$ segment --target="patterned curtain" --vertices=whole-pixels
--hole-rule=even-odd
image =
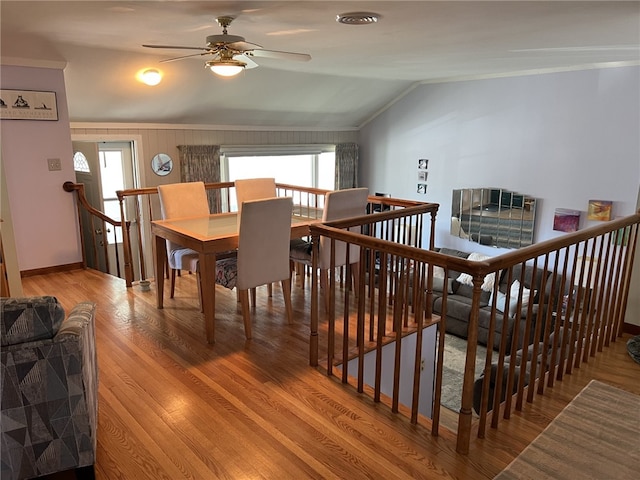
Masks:
[[[217,145],[182,145],[178,147],[182,182],[202,181],[206,183],[216,183],[221,181],[220,166],[220,147]],[[208,189],[207,194],[211,213],[221,213],[221,192],[217,189]]]
[[[337,144],[335,151],[335,189],[338,190],[357,187],[358,163],[358,144],[352,143],[347,143],[345,144]]]

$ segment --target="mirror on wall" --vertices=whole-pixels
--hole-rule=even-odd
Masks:
[[[458,237],[468,239],[483,245],[506,248],[519,248],[533,243],[536,199],[526,195],[499,188],[453,189],[451,228],[451,234]]]

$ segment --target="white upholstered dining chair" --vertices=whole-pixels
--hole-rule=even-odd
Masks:
[[[322,221],[327,222],[365,215],[368,202],[368,188],[353,188],[334,191],[326,193]],[[312,265],[312,246],[310,242],[302,239],[295,239],[290,241],[290,259],[292,264],[299,263],[309,267]],[[320,274],[321,287],[326,291],[328,272],[331,259],[331,241],[321,236],[320,242],[318,263]],[[335,266],[340,267],[345,265],[347,261],[347,251],[345,242],[335,242]],[[355,270],[359,261],[359,250],[357,246],[350,244],[349,255],[349,262],[352,267],[352,273],[357,293],[357,286],[358,278],[355,274]],[[302,283],[304,288],[304,275],[301,275]],[[325,294],[325,306],[329,298]],[[360,229],[353,229],[354,232]]]
[[[159,185],[158,190],[162,219],[172,219],[184,217],[210,215],[209,207],[204,182],[188,182]],[[201,306],[201,287],[199,274],[198,261],[199,256],[197,252],[167,240],[167,257],[170,270],[170,298],[174,298],[176,273],[182,269],[198,274],[198,295]],[[161,271],[156,273],[160,275]]]
[[[267,178],[259,177],[261,178],[238,179],[234,181],[238,212],[238,224],[239,226],[242,210],[242,206],[243,202],[261,199],[272,198],[277,196],[277,194],[275,178],[265,177]],[[254,306],[256,301],[256,289],[251,289],[251,299]],[[269,298],[272,296],[272,284],[267,285]]]
[[[275,178],[251,178],[249,179],[238,179],[234,181],[238,211],[238,218],[240,218],[243,202],[254,200],[277,197],[277,195]]]
[[[217,278],[234,278],[233,272],[223,271],[236,268],[235,283],[226,282],[226,288],[237,288],[241,304],[245,333],[248,340],[252,337],[249,301],[249,291],[259,286],[276,282],[281,283],[284,298],[286,314],[289,323],[293,322],[289,273],[289,250],[291,230],[292,197],[272,197],[272,198],[243,202],[240,218],[238,250],[236,262],[229,261],[217,265]]]

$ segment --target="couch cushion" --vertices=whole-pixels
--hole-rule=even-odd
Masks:
[[[458,295],[447,295],[447,317],[451,317],[467,321],[470,315],[472,298]],[[433,312],[438,314],[442,314],[442,296],[434,302]]]
[[[459,283],[454,281],[454,292],[456,295],[468,297],[470,300],[473,295],[473,287]],[[482,290],[480,295],[479,306],[482,307],[488,305],[491,292]]]
[[[524,268],[524,277],[522,282],[525,287],[536,292],[533,297],[533,303],[540,303],[539,295],[541,291],[540,288],[544,277],[547,278],[545,297],[547,301],[551,293],[552,282],[552,278],[550,278],[551,272],[549,272],[531,265],[525,265]],[[512,276],[512,280],[520,280],[523,265],[520,264],[513,267]],[[502,292],[506,292],[508,287],[507,283],[508,277],[508,272],[506,269],[502,276],[500,284],[500,289]],[[533,276],[535,270],[535,281],[533,281]]]
[[[445,248],[435,249],[442,254],[466,259],[470,253],[461,251],[455,249]],[[460,274],[460,272],[450,269],[448,272],[448,278],[453,278],[453,279],[457,278]]]
[[[447,288],[447,293],[450,294],[454,293],[453,288],[453,279],[449,278],[445,279],[445,272],[444,268],[437,266],[433,266],[433,291],[438,292],[443,292],[446,284]]]
[[[0,346],[7,346],[34,341],[53,338],[57,332],[65,316],[65,311],[54,296],[40,296],[36,297],[26,297],[4,298],[0,299]]]
[[[509,305],[506,304],[506,294],[502,292],[498,291],[496,301],[496,309],[500,312],[504,313],[506,308],[510,318],[515,318],[517,314],[525,310],[529,303],[531,295],[530,289],[522,286],[522,299],[521,310],[517,310],[517,308],[519,299],[520,283],[517,279],[512,282],[509,297]],[[493,292],[492,291],[488,304],[493,305]],[[533,294],[534,298],[536,294],[534,290]]]
[[[491,291],[493,288],[496,276],[496,272],[485,275],[483,283],[481,289],[487,291]],[[473,278],[471,274],[465,273],[461,273],[456,280],[460,283],[466,285],[473,286]],[[479,253],[474,252],[469,255],[467,259],[471,261],[479,261],[486,260],[492,257]]]

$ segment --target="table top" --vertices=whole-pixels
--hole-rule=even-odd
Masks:
[[[237,246],[238,236],[237,212],[221,214],[214,214],[207,216],[188,217],[173,219],[151,221],[151,229],[153,234],[201,252],[222,250]],[[310,225],[322,221],[319,218],[293,213],[291,225],[292,230],[291,234],[292,238],[298,238],[307,234]]]

